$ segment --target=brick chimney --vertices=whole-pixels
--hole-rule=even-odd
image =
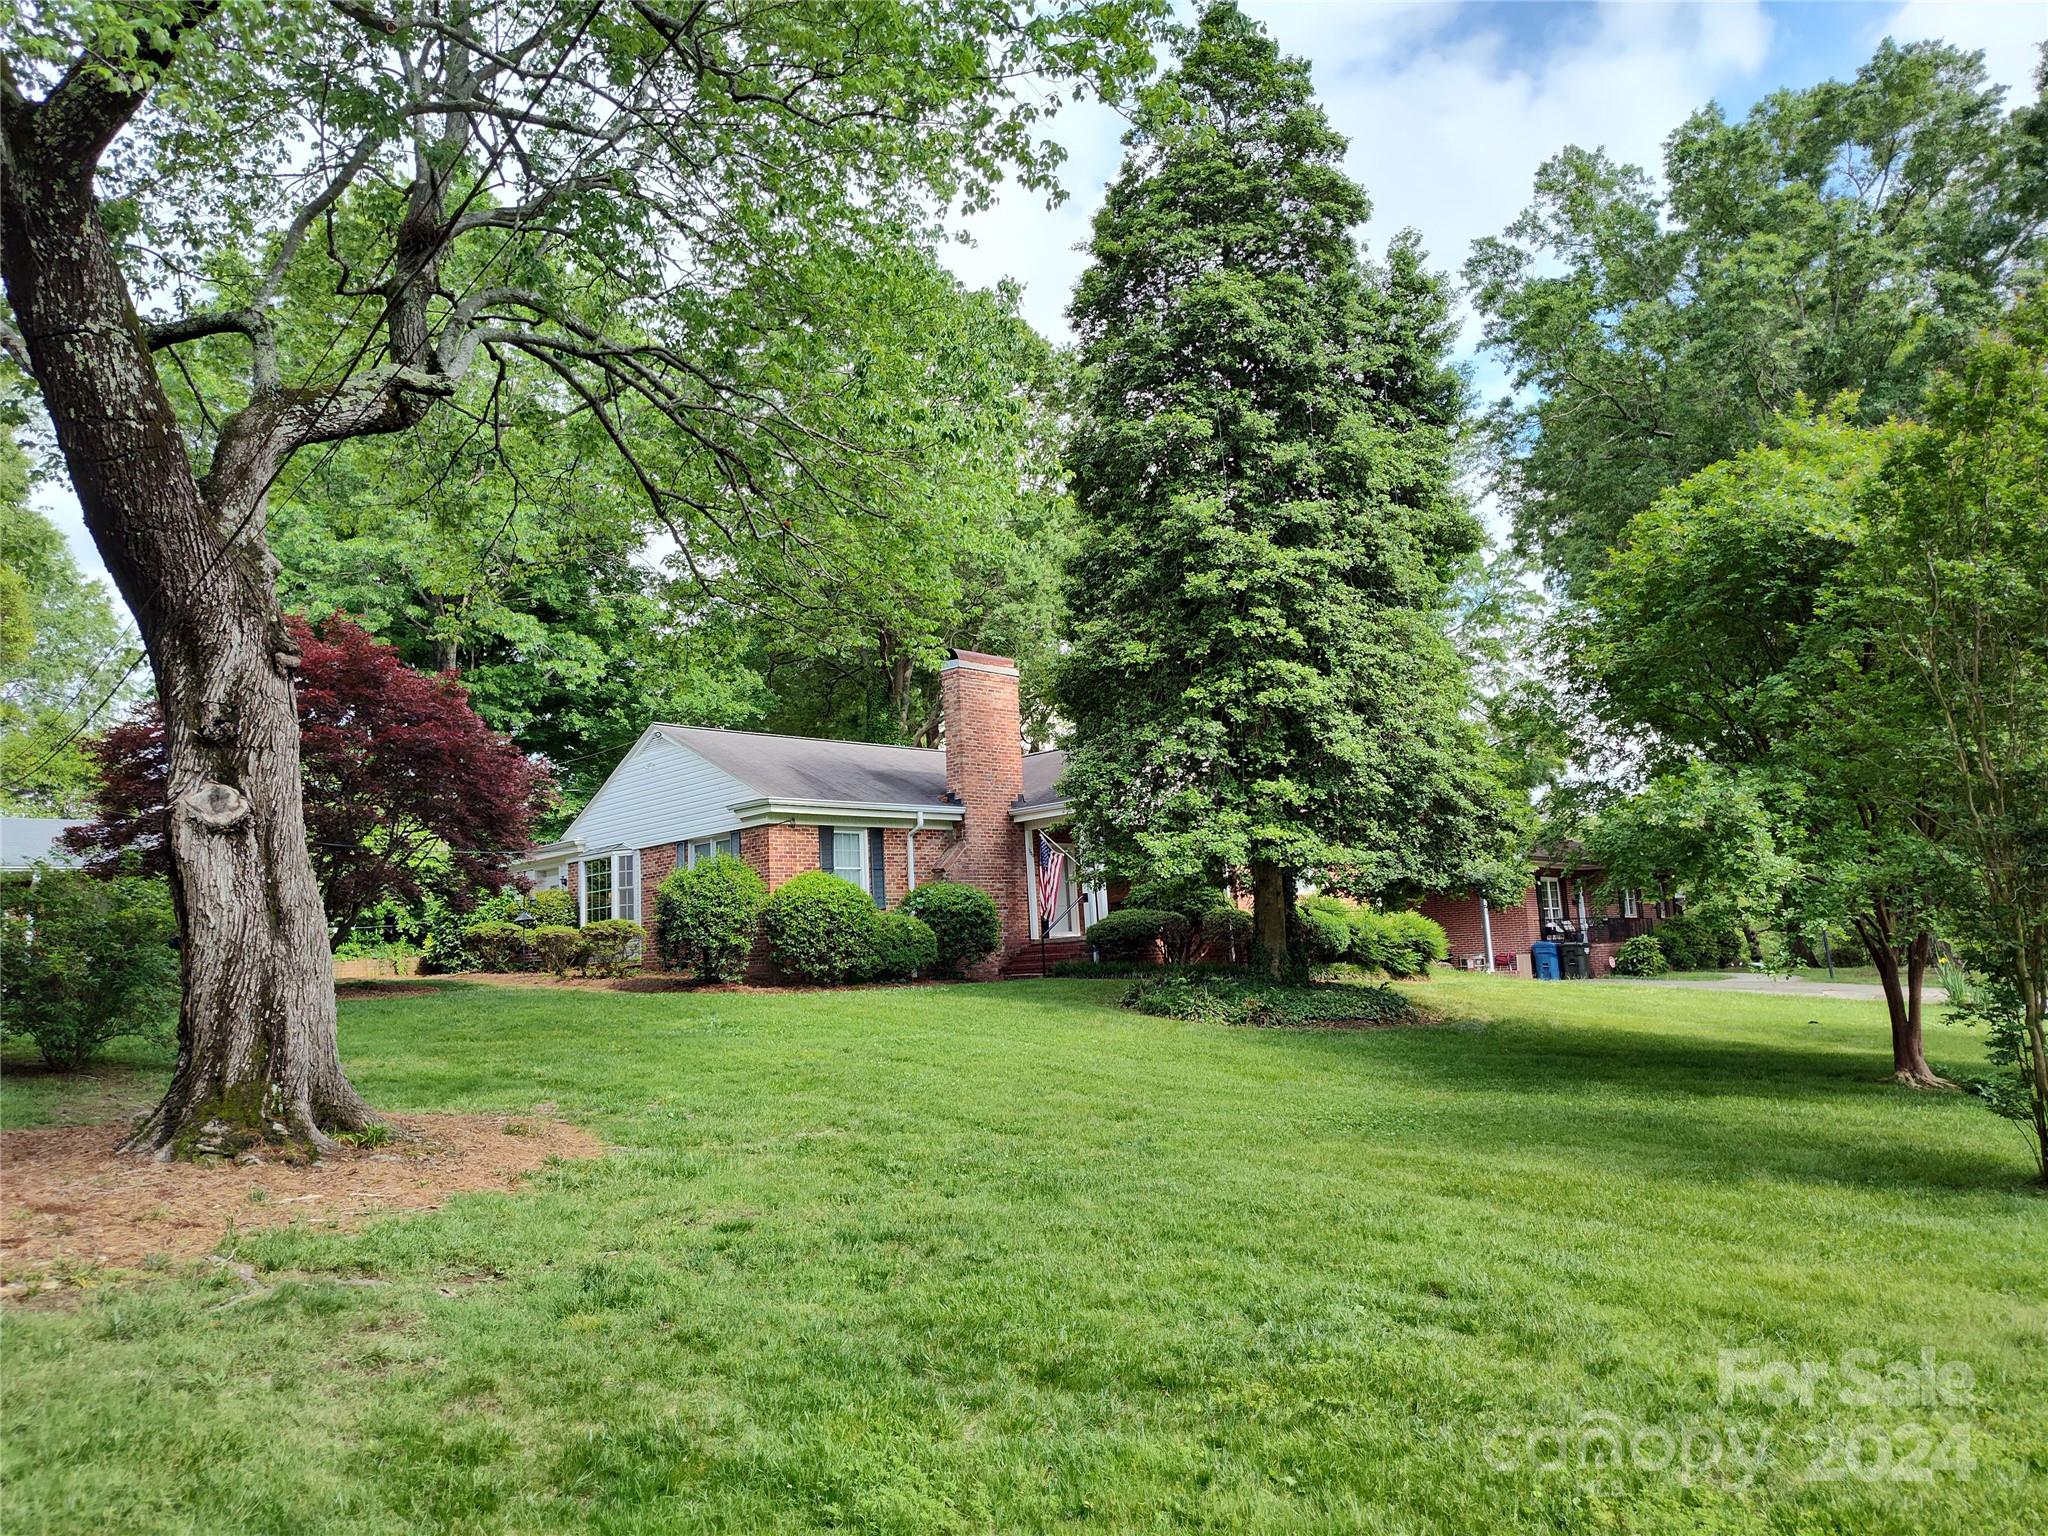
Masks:
[[[996,975],[1005,956],[1028,942],[1028,898],[1022,834],[1009,815],[1023,788],[1023,757],[1018,669],[1013,659],[954,649],[941,674],[947,791],[964,809],[959,841],[944,859],[946,877],[979,887],[995,898],[1004,923],[1001,950],[974,970],[978,978]]]

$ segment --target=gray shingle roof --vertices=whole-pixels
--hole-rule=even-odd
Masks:
[[[872,805],[947,806],[944,753],[937,750],[664,724],[657,728],[671,740],[691,750],[765,797]]]
[[[1020,808],[1057,803],[1063,799],[1058,786],[1066,765],[1066,753],[1062,750],[1050,750],[1026,755],[1023,761],[1023,791],[1015,804]]]

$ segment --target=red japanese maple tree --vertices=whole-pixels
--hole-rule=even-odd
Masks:
[[[341,614],[313,626],[295,615],[285,620],[302,657],[297,686],[307,834],[331,932],[338,937],[383,899],[415,903],[431,892],[461,911],[510,882],[505,857],[530,845],[532,823],[550,801],[553,786],[546,772],[477,716],[455,675],[422,673],[404,664],[395,651]],[[102,772],[95,822],[67,833],[64,840],[93,870],[165,872],[166,756],[161,718],[153,701],[143,715],[110,731],[91,746]]]

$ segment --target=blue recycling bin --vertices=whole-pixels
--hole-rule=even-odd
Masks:
[[[1531,945],[1532,972],[1535,979],[1544,980],[1562,980],[1562,973],[1558,943],[1550,941],[1538,941]]]

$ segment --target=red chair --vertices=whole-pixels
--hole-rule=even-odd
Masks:
[[[1496,971],[1519,972],[1519,958],[1517,954],[1511,953],[1494,955],[1494,966]]]

